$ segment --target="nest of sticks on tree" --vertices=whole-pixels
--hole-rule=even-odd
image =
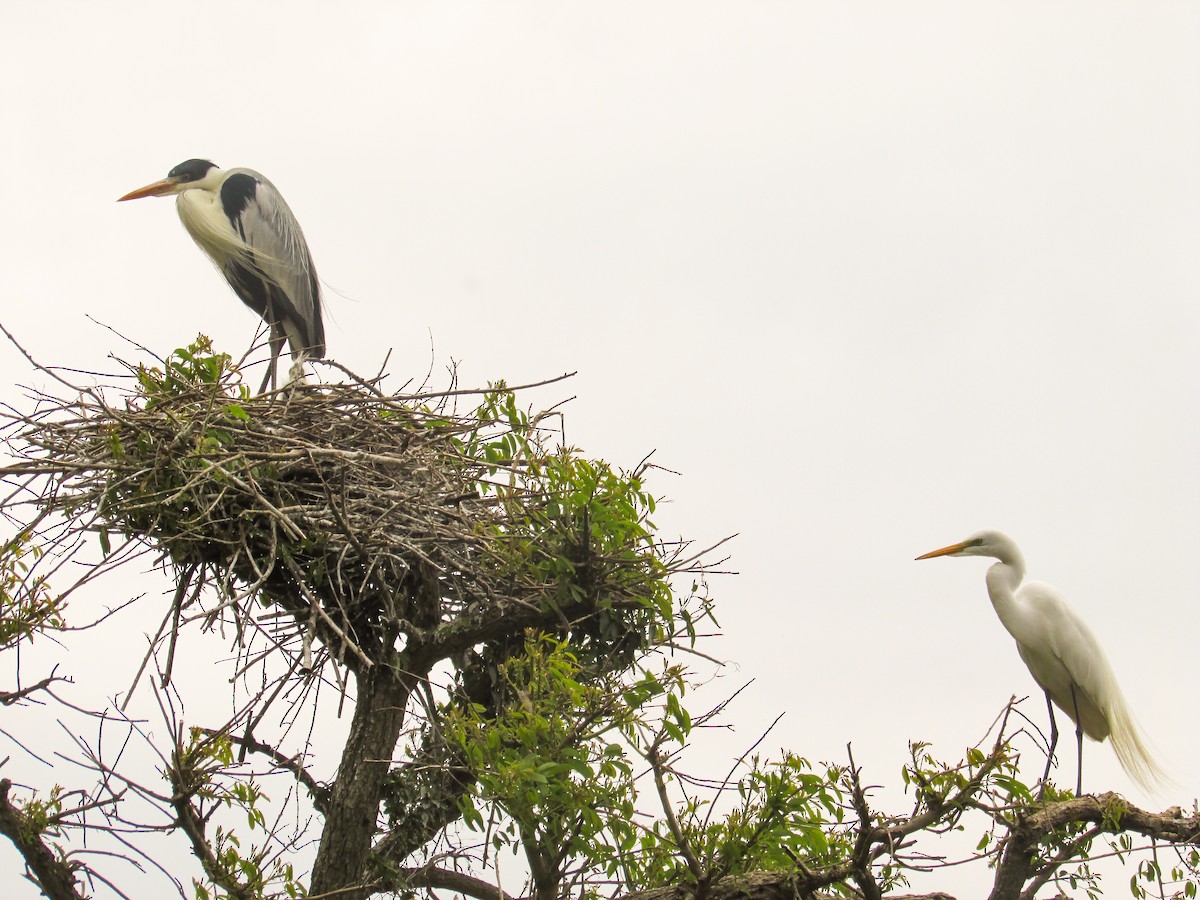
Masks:
[[[157,369],[130,366],[137,386],[112,402],[113,389],[86,389],[69,401],[43,394],[33,416],[9,412],[4,437],[15,462],[4,470],[44,514],[61,513],[74,529],[98,532],[106,554],[118,539],[150,546],[176,578],[175,620],[200,617],[191,608],[206,585],[220,588],[199,609],[210,623],[219,618],[243,626],[275,617],[274,642],[291,647],[311,671],[329,657],[361,670],[402,653],[404,666],[418,672],[493,639],[517,636],[530,626],[571,631],[600,656],[644,642],[655,623],[670,619],[665,581],[675,571],[692,570],[679,545],[656,544],[647,531],[597,535],[592,523],[608,489],[597,483],[587,497],[557,470],[578,460],[568,450],[547,448],[540,417],[520,412],[505,388],[387,396],[376,379],[293,387],[251,398],[227,358],[194,346]]]

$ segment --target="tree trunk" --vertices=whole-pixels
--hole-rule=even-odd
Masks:
[[[314,867],[309,893],[321,896],[336,891],[339,900],[363,900],[371,894],[363,885],[377,825],[383,787],[403,724],[405,707],[411,686],[408,680],[388,666],[377,665],[361,673],[357,680],[357,700],[349,734],[328,803],[325,824]]]

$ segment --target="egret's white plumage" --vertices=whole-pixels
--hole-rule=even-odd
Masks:
[[[1050,702],[1067,714],[1076,725],[1079,765],[1077,793],[1081,790],[1082,734],[1100,742],[1108,738],[1125,772],[1148,792],[1168,779],[1152,756],[1131,713],[1108,660],[1090,627],[1055,588],[1037,581],[1022,583],[1025,573],[1025,561],[1015,542],[1001,531],[980,531],[962,542],[921,555],[918,560],[944,556],[980,556],[998,559],[985,574],[988,593],[999,619],[1016,642],[1021,657]],[[1050,707],[1053,739],[1058,734]]]
[[[322,358],[325,350],[319,285],[310,253],[298,222],[273,184],[261,174],[243,167],[223,171],[208,160],[191,159],[173,168],[167,178],[121,196],[120,200],[177,194],[177,210],[187,232],[218,267],[239,297],[268,323],[272,362],[260,390],[275,379],[275,364],[286,339],[293,358],[293,378],[301,374],[304,358]]]

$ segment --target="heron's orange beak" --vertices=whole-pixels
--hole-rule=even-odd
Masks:
[[[130,192],[119,198],[117,202],[153,196],[161,196],[176,193],[180,185],[178,181],[170,178],[166,178]]]
[[[917,557],[916,560],[921,560],[943,556],[951,555],[962,550],[967,546],[967,542],[962,542],[929,552]]]

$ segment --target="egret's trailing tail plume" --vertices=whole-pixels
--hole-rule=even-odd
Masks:
[[[1127,775],[1150,794],[1171,782],[1148,749],[1138,726],[1129,709],[1110,664],[1093,632],[1056,589],[1040,582],[1023,582],[1025,562],[1015,542],[998,531],[981,531],[958,543],[921,555],[917,560],[945,556],[983,556],[999,560],[986,573],[988,593],[999,619],[1016,642],[1019,654],[1046,696],[1051,719],[1051,738],[1043,784],[1048,774],[1058,733],[1052,706],[1058,706],[1076,725],[1078,760],[1076,794],[1082,793],[1082,738],[1084,734],[1099,742],[1111,737],[1113,749]]]
[[[1158,793],[1164,787],[1172,783],[1170,777],[1158,762],[1146,745],[1144,738],[1119,689],[1109,712],[1109,721],[1111,726],[1110,741],[1114,751],[1124,771],[1147,793]]]
[[[259,392],[275,384],[277,359],[286,340],[293,359],[293,376],[302,376],[303,360],[324,357],[326,347],[322,320],[320,289],[311,255],[298,223],[276,188],[263,175],[245,168],[222,170],[208,160],[191,159],[173,168],[166,178],[126,194],[121,201],[153,196],[177,195],[177,209],[186,230],[220,270],[239,298],[268,324],[272,360]]]

